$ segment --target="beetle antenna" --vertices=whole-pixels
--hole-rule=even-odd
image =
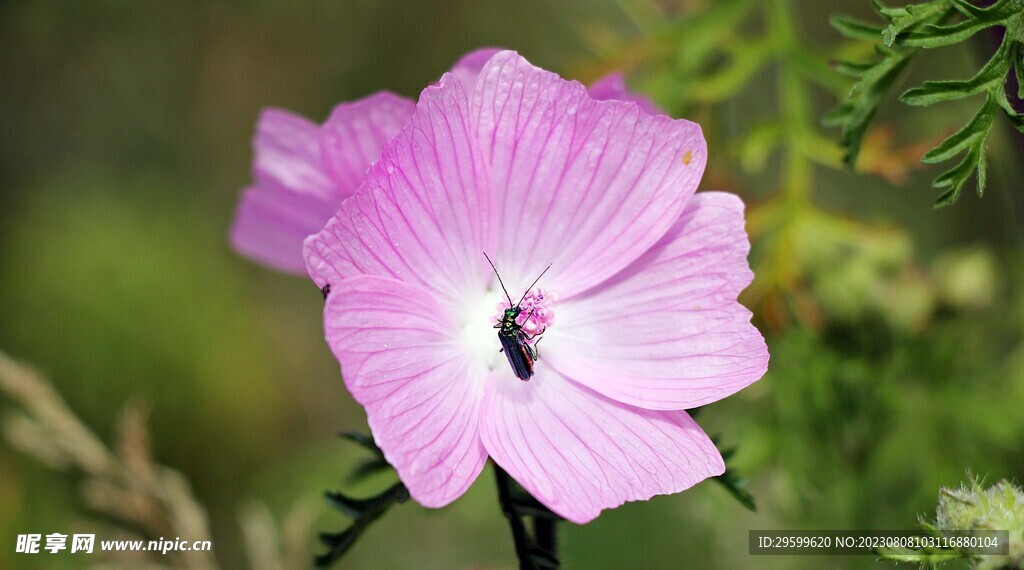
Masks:
[[[482,252],[494,271],[497,278],[509,302],[509,306],[510,308],[514,306],[512,303],[511,298],[501,279],[500,275],[493,262],[486,253],[487,252]]]
[[[551,268],[552,264],[549,264],[526,290],[523,295],[519,302],[520,305],[525,298],[528,293],[537,283],[544,274]]]

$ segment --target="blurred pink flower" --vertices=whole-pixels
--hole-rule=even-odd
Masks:
[[[760,379],[768,364],[766,345],[736,296],[750,281],[742,201],[730,194],[711,192],[694,195],[706,163],[707,149],[698,124],[647,113],[636,103],[597,100],[581,85],[535,67],[514,52],[494,54],[469,81],[453,72],[423,91],[410,122],[385,147],[361,186],[319,233],[306,239],[304,252],[309,272],[319,286],[331,285],[324,314],[326,339],[341,366],[347,388],[366,410],[373,436],[415,499],[430,508],[446,505],[466,491],[490,457],[551,510],[578,524],[593,520],[602,509],[681,490],[724,471],[722,458],[710,440],[684,410],[723,398]],[[531,292],[529,302],[543,310],[544,340],[533,378],[521,382],[498,350],[494,308],[504,297],[482,251],[491,255],[511,293],[521,293],[549,263],[552,267]]]
[[[636,102],[643,109],[651,114],[665,114],[663,110],[647,97],[632,92],[627,88],[624,75],[618,71],[605,76],[592,84],[588,89],[590,96],[598,100],[616,100]]]
[[[356,190],[368,165],[375,161],[385,143],[398,132],[411,116],[415,106],[411,101],[389,92],[379,92],[358,101],[338,104],[322,127],[301,116],[283,110],[267,109],[261,115],[253,143],[255,156],[253,168],[255,183],[246,189],[238,205],[230,234],[230,240],[234,248],[245,256],[282,271],[303,274],[302,242],[307,236],[321,229],[343,200]]]
[[[366,170],[378,157],[382,148],[407,123],[415,108],[414,102],[390,92],[382,91],[359,100],[338,105],[322,126],[294,113],[277,109],[267,109],[261,114],[253,144],[255,157],[253,169],[254,184],[246,189],[238,205],[229,238],[234,248],[246,257],[285,272],[300,274],[306,272],[301,252],[303,239],[321,229],[343,200],[355,192]],[[612,74],[596,82],[590,93],[597,99],[635,100],[651,113],[661,112],[652,102],[627,90],[621,74]],[[483,66],[499,49],[485,48],[471,52],[458,61],[450,72],[466,86],[471,86]]]

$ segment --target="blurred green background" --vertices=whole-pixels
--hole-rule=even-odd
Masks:
[[[829,167],[831,143],[818,146],[806,213],[784,230],[771,206],[792,181],[778,152],[759,152],[754,127],[785,117],[775,93],[781,67],[768,63],[737,85],[697,98],[701,75],[729,66],[730,42],[758,37],[766,24],[749,16],[728,35],[709,38],[711,2],[654,0],[476,2],[471,0],[314,2],[98,1],[83,3],[6,0],[0,11],[0,349],[41,368],[88,425],[108,439],[124,401],[138,397],[150,403],[154,455],[188,477],[213,520],[214,552],[225,568],[245,567],[237,510],[256,497],[280,515],[304,500],[320,514],[315,530],[338,530],[346,521],[316,501],[324,488],[366,492],[386,485],[382,478],[353,486],[346,479],[361,451],[333,437],[339,429],[365,429],[365,417],[344,390],[337,366],[322,341],[320,292],[309,282],[255,266],[230,252],[225,237],[239,191],[250,181],[251,135],[261,107],[280,106],[322,121],[334,104],[385,88],[413,97],[465,52],[487,44],[514,48],[538,65],[584,81],[623,66],[634,84],[672,111],[702,121],[712,156],[703,188],[735,191],[750,203],[757,281],[746,298],[767,338],[773,362],[764,380],[734,397],[703,409],[698,419],[728,447],[738,446],[734,464],[749,480],[760,509],[751,514],[712,481],[683,494],[609,511],[588,527],[563,525],[561,558],[567,568],[676,567],[875,567],[873,558],[748,558],[748,529],[913,528],[919,515],[933,512],[939,486],[958,484],[970,472],[993,479],[1024,474],[1024,298],[1021,257],[1020,141],[1000,130],[990,142],[992,174],[984,200],[968,192],[955,207],[932,211],[934,170],[919,170],[901,148],[948,133],[969,118],[973,108],[954,105],[909,111],[890,100],[883,113],[874,172],[852,173]],[[346,568],[514,568],[513,549],[488,470],[464,498],[441,512],[403,504],[374,526],[341,565]],[[13,554],[16,534],[66,532],[91,515],[77,499],[75,477],[49,470],[0,443],[0,568],[73,568],[99,558]],[[820,1],[789,2],[798,38],[823,51],[840,41],[826,21],[835,11],[868,16],[867,0]],[[968,76],[982,54],[956,48],[915,63],[910,80]],[[799,107],[814,125],[836,99],[825,89],[809,88]],[[727,54],[703,59],[699,70],[686,63],[708,51]]]

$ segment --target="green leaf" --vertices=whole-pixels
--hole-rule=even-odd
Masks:
[[[926,82],[920,87],[908,90],[899,98],[903,103],[918,106],[926,106],[939,102],[959,99],[983,92],[989,92],[1002,88],[1006,76],[1009,71],[1009,47],[1010,41],[1003,41],[1000,47],[992,57],[975,76],[968,80],[962,81],[948,81]]]
[[[319,568],[326,568],[342,558],[351,548],[362,533],[376,520],[386,512],[391,505],[405,502],[409,497],[408,489],[399,481],[376,496],[364,499],[356,499],[339,492],[327,492],[325,495],[330,505],[354,519],[349,527],[339,533],[322,533],[318,536],[328,549],[327,553],[315,557],[315,565]]]
[[[372,437],[363,433],[355,431],[338,432],[338,436],[353,442],[378,455],[383,456],[383,453],[373,440]]]
[[[790,61],[794,67],[803,77],[836,94],[840,94],[848,90],[848,82],[834,72],[834,61],[827,60],[814,51],[796,50],[790,56]]]
[[[687,41],[680,44],[676,55],[674,72],[679,76],[684,77],[694,74],[701,70],[715,54],[715,47],[727,43],[737,27],[745,21],[748,15],[758,4],[758,0],[732,0],[727,2],[717,2],[714,9],[700,12],[693,16],[681,19],[673,25],[668,26],[662,33],[669,45],[675,45],[680,34],[685,34]]]
[[[883,31],[883,43],[891,47],[903,33],[921,24],[932,24],[939,20],[944,19],[952,13],[953,9],[950,0],[932,0],[934,1],[921,4],[912,4],[902,8],[883,8],[880,3],[876,3],[876,10],[890,21],[890,25]]]
[[[1017,95],[1018,99],[1024,99],[1024,46],[1019,42],[1014,42],[1013,50],[1014,52],[1013,62],[1018,88]]]
[[[864,137],[882,102],[919,49],[893,44],[901,34],[918,31],[921,27],[938,25],[955,12],[950,0],[935,0],[924,4],[912,5],[901,8],[888,8],[877,0],[872,0],[873,7],[889,22],[882,32],[882,44],[876,44],[875,48],[880,57],[876,62],[866,64],[860,63],[839,62],[833,65],[836,72],[857,78],[846,100],[823,119],[826,126],[837,126],[841,128],[840,144],[844,150],[843,162],[849,169],[854,167]],[[881,29],[853,19],[844,17],[835,17],[831,20],[834,27],[848,37],[877,42],[879,37],[875,33]]]
[[[871,63],[860,63],[841,61],[834,61],[831,65],[832,69],[841,74],[849,77],[856,78],[860,77],[875,65]]]
[[[345,555],[355,543],[360,533],[356,528],[352,527],[338,533],[321,533],[319,536],[320,541],[328,548],[328,552],[316,557],[314,563],[317,568],[326,568],[330,566]]]
[[[935,188],[949,188],[935,201],[935,207],[943,207],[954,203],[958,198],[963,188],[973,172],[978,170],[978,191],[979,195],[983,194],[985,178],[984,144],[972,146],[967,154],[961,162],[938,177],[932,184]]]
[[[842,127],[841,144],[845,150],[844,163],[853,166],[862,139],[882,100],[910,59],[921,50],[962,43],[980,30],[999,25],[1005,28],[1004,39],[995,53],[969,80],[928,81],[903,93],[899,100],[907,105],[924,106],[985,93],[985,102],[969,122],[924,155],[921,161],[928,164],[946,161],[963,154],[962,159],[935,179],[932,186],[945,190],[934,204],[939,207],[954,203],[972,176],[976,177],[978,194],[983,195],[987,180],[986,144],[999,108],[1019,131],[1024,132],[1024,114],[1018,113],[1008,100],[1004,85],[1012,66],[1019,83],[1018,96],[1024,99],[1024,46],[1020,43],[1024,26],[1024,0],[999,0],[987,8],[979,7],[969,0],[933,0],[898,8],[889,8],[874,0],[875,9],[889,22],[883,34],[883,45],[875,46],[881,58],[871,65],[843,63],[834,64],[835,72],[857,78],[846,102],[825,116],[825,123]],[[853,37],[867,39],[870,25],[843,18],[834,18],[834,27]],[[963,19],[947,26],[946,20],[958,13]]]
[[[769,54],[761,45],[754,45],[741,49],[731,49],[731,63],[715,73],[698,77],[689,93],[689,100],[699,102],[710,102],[723,100],[731,94],[740,91],[755,75],[763,66]]]
[[[840,126],[842,130],[840,143],[844,150],[843,162],[849,169],[855,165],[862,141],[886,94],[905,68],[914,51],[899,51],[887,50],[888,55],[866,68],[859,82],[852,88],[848,101],[831,112],[825,118],[825,124],[831,126]],[[847,70],[854,69],[848,65]]]
[[[1013,5],[1017,0],[1002,0],[987,8],[980,8],[965,0],[952,0],[952,6],[967,18],[955,24],[944,26],[933,24],[926,24],[910,30],[897,41],[902,45],[930,48],[940,47],[962,42],[981,30],[992,26],[999,25],[1007,26],[1007,19],[1020,13],[1020,7]]]
[[[978,163],[976,168],[977,172],[977,192],[979,197],[983,196],[986,185],[986,174],[987,170],[984,143],[981,143],[978,158]]]
[[[715,477],[715,480],[729,491],[729,493],[745,507],[750,510],[756,512],[757,509],[755,500],[753,496],[746,488],[748,481],[742,477],[732,468],[728,466],[728,462],[735,454],[737,448],[729,448],[721,452],[723,460],[726,464],[726,468],[722,475]],[[711,439],[717,446],[719,437],[714,435]]]
[[[990,91],[994,83],[998,83],[1000,79],[996,78],[982,82],[966,81],[927,81],[919,87],[908,90],[900,96],[900,101],[906,104],[914,106],[928,106],[939,102],[955,100]]]
[[[787,130],[782,122],[773,122],[773,123],[755,126],[749,130],[739,149],[738,153],[741,166],[748,172],[752,173],[761,171],[765,166],[770,155],[782,142]],[[691,409],[691,416],[694,414]]]
[[[969,38],[979,31],[998,24],[997,22],[970,19],[947,26],[926,25],[909,32],[900,39],[900,44],[913,47],[934,48],[950,45],[962,42]]]
[[[974,5],[970,0],[952,0],[953,6],[960,12],[969,18],[983,21],[994,22],[1004,21],[1010,17],[1019,14],[1021,9],[1019,0],[999,0],[990,6],[986,7],[981,7]]]
[[[880,87],[887,88],[898,75],[905,65],[908,58],[901,57],[901,53],[885,50],[882,60],[866,66],[860,79],[851,89],[848,97],[853,99],[872,89]]]
[[[853,112],[853,105],[845,104],[834,108],[825,115],[822,120],[822,124],[827,127],[841,127],[846,123]]]
[[[391,469],[391,465],[386,462],[382,457],[378,457],[360,462],[353,472],[350,478],[351,481],[358,481],[376,473]]]
[[[992,124],[995,111],[995,107],[990,100],[986,100],[986,104],[982,106],[969,123],[952,135],[944,140],[937,146],[926,153],[921,160],[924,164],[933,164],[947,160],[983,142]]]
[[[357,481],[375,473],[389,469],[391,466],[387,462],[381,450],[370,436],[360,432],[354,431],[347,431],[345,432],[339,432],[338,436],[355,443],[373,454],[373,458],[366,460],[360,462],[350,476],[350,480]]]
[[[857,19],[839,15],[833,15],[829,20],[830,25],[845,37],[852,39],[874,42],[880,39],[883,32],[883,28],[862,21]]]
[[[325,496],[330,505],[352,518],[357,518],[361,516],[370,509],[381,504],[384,499],[381,495],[365,499],[355,499],[337,491],[327,491]]]
[[[1024,133],[1024,115],[1018,113],[1014,113],[1007,116],[1010,121],[1012,126],[1019,132]]]

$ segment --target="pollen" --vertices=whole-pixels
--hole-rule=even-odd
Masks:
[[[682,162],[684,165],[688,165],[692,162],[693,156],[693,152],[689,150],[682,155]]]
[[[557,292],[541,288],[536,288],[524,294],[520,293],[522,300],[520,304],[520,312],[517,322],[528,336],[538,335],[554,324],[555,317],[553,306],[558,300]],[[496,324],[501,322],[504,312],[508,307],[508,302],[504,301],[496,304],[497,311],[491,320]]]

